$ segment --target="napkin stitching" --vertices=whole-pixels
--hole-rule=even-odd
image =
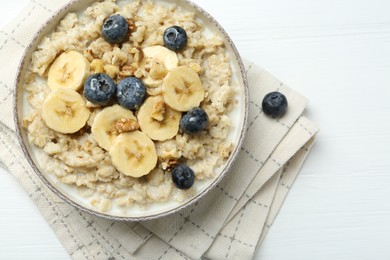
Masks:
[[[26,21],[27,18],[32,15],[33,9],[34,11],[36,7],[37,6],[33,5],[32,4],[31,9],[28,13],[25,18],[21,20],[11,32],[11,36],[16,30],[17,29],[18,29],[23,22]],[[1,51],[10,38],[10,37],[17,42],[14,38],[9,35],[5,35],[9,37],[3,42],[3,43],[0,48],[0,52]],[[27,46],[24,46],[19,43],[19,45],[20,45],[24,48]],[[0,31],[5,34],[2,30]]]
[[[3,85],[7,90],[12,91],[12,89],[6,84],[2,81],[0,79],[0,85]]]
[[[249,196],[246,192],[245,195],[249,200],[251,202],[254,204],[255,204],[262,207],[267,208],[269,207],[269,205],[263,204],[259,202],[258,202],[252,198],[254,197],[252,196],[253,197]]]
[[[298,122],[299,126],[305,130],[305,131],[311,135],[313,135],[313,133],[305,127],[302,123]]]
[[[72,210],[71,212],[66,215],[62,215],[65,217],[63,218],[67,218],[75,212],[75,210]],[[57,219],[53,222],[51,223],[56,224],[58,219]]]
[[[280,178],[281,180],[284,176],[290,164],[291,160],[291,159],[287,161],[285,165],[281,174]],[[302,149],[301,147],[300,150]]]
[[[291,126],[289,126],[284,123],[278,119],[276,119],[276,123],[277,122],[288,129],[291,129]]]
[[[37,4],[45,10],[51,13],[54,12],[52,10],[43,5],[39,2],[38,2],[35,0],[29,0],[35,4]]]
[[[241,244],[242,244],[249,247],[254,247],[254,245],[244,242],[239,239],[236,239],[230,236],[224,235],[226,234],[218,233],[220,235],[228,239],[232,239],[240,243]]]
[[[238,230],[239,225],[240,226],[242,218],[243,218],[244,214],[246,211],[246,205],[242,208],[242,212],[239,218],[239,220],[236,227],[233,235],[231,239],[231,241],[226,254],[225,257],[225,259],[228,259],[228,256],[232,246],[234,239],[235,241],[235,236]]]
[[[250,104],[251,103],[256,106],[256,107],[260,109],[260,110],[256,116],[254,118],[249,124],[247,128],[247,132],[251,126],[256,122],[259,117],[263,112],[262,107],[261,109],[260,105],[256,104],[254,101],[250,100]],[[286,124],[281,121],[279,120],[281,119],[276,119],[276,122],[280,124],[288,129],[292,128],[290,126]],[[275,90],[277,91],[280,89],[278,88]]]
[[[275,158],[270,158],[272,161],[280,167],[282,167],[282,164],[274,159]]]
[[[45,193],[40,189],[40,191],[39,195],[41,195],[50,206],[54,214],[56,215],[57,219],[60,219],[60,216],[53,205],[48,199]],[[76,242],[75,236],[71,233],[73,232],[74,234],[74,230],[70,231],[71,227],[69,226],[61,219],[62,224],[63,224],[66,229],[67,232],[73,240],[78,247],[79,245],[77,241]],[[33,179],[25,167],[26,166],[22,163],[20,164],[24,171],[24,174],[28,176],[28,177],[35,187],[38,187],[37,183]],[[7,145],[1,137],[1,134],[0,136],[0,140],[1,142],[11,154],[15,157],[17,157],[9,145]],[[10,134],[5,131],[1,126],[0,128],[0,133],[2,133],[11,139],[12,138]],[[36,193],[34,192],[28,196],[31,198]],[[82,252],[85,257],[86,255],[84,251],[83,250]]]
[[[236,201],[238,201],[238,199],[233,196],[226,191],[225,190],[225,189],[218,184],[216,187],[218,187],[227,197]]]
[[[31,8],[31,9],[27,15],[17,24],[11,32],[11,35],[19,28],[21,24],[25,22],[27,18],[31,15],[32,11],[35,10],[36,6],[34,4]]]
[[[78,247],[71,253],[68,255],[73,256],[78,250],[82,250],[81,251],[86,259],[91,259],[89,258],[90,256],[85,255],[84,251],[83,253],[83,248],[87,247],[85,245],[85,244],[80,245],[82,246],[77,245]]]
[[[251,100],[250,99],[250,103],[254,105],[255,106],[261,110],[259,111],[262,111],[262,107],[259,106],[261,105],[259,105],[253,101]]]
[[[175,248],[174,248],[171,246],[169,246],[168,249],[164,250],[166,251],[156,260],[161,260],[164,255],[166,255],[171,248],[173,249],[181,256],[185,259],[188,259],[189,260],[189,258],[181,252]]]
[[[186,259],[191,260],[181,252],[175,248],[173,249],[181,256],[185,259],[188,260]]]
[[[168,251],[172,248],[173,248],[173,247],[169,245],[169,247],[164,251],[162,255],[160,255],[160,257],[156,260],[161,260],[163,256],[167,254]]]
[[[191,222],[188,223],[190,223],[196,227],[209,237],[213,239],[215,239],[215,237],[211,235],[204,229],[198,224],[196,224],[192,219]],[[181,215],[183,217],[185,216],[181,213],[178,214]]]
[[[247,77],[247,75],[250,69],[253,67],[254,63],[250,63],[248,66],[248,67],[245,72],[245,76]]]
[[[119,248],[115,249],[114,247],[104,236],[103,237],[99,231],[97,231],[97,230],[94,224],[95,224],[95,220],[88,221],[84,215],[78,210],[75,211],[85,220],[87,224],[86,228],[88,229],[90,227],[96,232],[95,234],[96,234],[102,239],[110,246],[113,251],[117,250]],[[98,245],[102,248],[102,246],[100,242],[98,240],[96,236],[91,231],[91,235]],[[109,256],[106,250],[104,253],[107,256]],[[100,251],[96,254],[99,255],[101,254],[101,251]],[[91,242],[91,243],[92,244],[94,241]],[[122,257],[124,258],[123,255]]]
[[[11,91],[9,91],[7,95],[7,96],[4,97],[2,101],[2,102],[6,102],[8,98],[9,98],[11,93],[13,92]]]
[[[19,41],[9,34],[1,30],[0,29],[0,33],[1,33],[8,37],[18,44],[19,45],[24,48],[25,48],[27,47],[23,44],[19,42]]]
[[[283,178],[286,171],[287,171],[291,161],[291,159],[288,161],[287,161],[280,178],[280,185],[289,190],[291,189],[291,186],[287,185],[283,182]],[[306,152],[306,153],[310,151],[309,150],[306,146],[307,146],[306,144],[302,146],[298,151],[301,151],[302,150]],[[303,127],[302,124],[301,127]]]
[[[106,233],[107,232],[114,226],[116,222],[113,221],[110,225],[110,226],[105,229]]]
[[[8,92],[4,98],[3,98],[2,102],[5,102],[11,95],[13,91],[12,90],[10,87],[0,80],[0,85],[4,86]]]
[[[121,257],[123,258],[121,259],[126,259],[120,252],[119,250],[124,247],[121,245],[123,244],[119,244],[118,248],[111,253],[111,255],[108,259],[108,260],[113,259],[111,260],[115,260],[115,257],[112,256],[115,255],[115,254]],[[125,248],[124,250],[126,250]]]
[[[185,216],[181,214],[184,220],[184,222],[181,226],[168,241],[169,244],[174,238],[183,228],[186,223],[189,222],[190,218],[190,216],[193,212],[199,203],[199,201],[197,201],[193,207],[190,212],[187,216],[188,217],[183,217]]]
[[[145,236],[140,239],[145,240],[146,240],[149,236],[153,234],[154,233],[149,230],[147,230],[147,232]],[[134,230],[135,227],[130,226],[128,223],[125,223],[127,227],[130,227],[128,228]],[[108,229],[107,227],[107,232],[115,223],[114,221]],[[137,233],[140,237],[141,235]],[[139,221],[138,224],[140,224]]]
[[[250,152],[243,147],[240,149],[242,150],[252,159],[256,162],[260,164],[259,166],[261,167],[264,163],[265,162],[261,161],[253,156]]]
[[[280,185],[287,189],[288,189],[292,188],[290,186],[285,184],[286,183],[281,182]]]
[[[254,124],[262,113],[263,111],[261,107],[260,110],[256,116],[255,116],[253,120],[249,125],[247,128],[247,132],[248,131],[250,127]],[[249,101],[254,104],[255,104],[255,106],[259,107],[256,105],[258,104],[256,104],[252,101]]]

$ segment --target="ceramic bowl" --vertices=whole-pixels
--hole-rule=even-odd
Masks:
[[[200,182],[196,182],[195,195],[180,203],[178,202],[155,203],[146,209],[135,207],[130,209],[125,212],[114,208],[107,212],[99,212],[90,205],[89,201],[77,193],[75,188],[58,181],[55,176],[42,171],[37,158],[36,148],[31,145],[28,140],[26,130],[22,126],[22,117],[29,111],[29,106],[26,100],[26,94],[22,87],[26,73],[26,70],[31,60],[31,56],[38,44],[44,36],[52,32],[62,18],[69,12],[77,12],[82,11],[95,0],[73,0],[52,15],[50,19],[42,25],[41,29],[37,32],[27,48],[22,59],[18,70],[14,95],[15,103],[14,112],[16,128],[19,141],[25,156],[35,172],[47,187],[59,197],[71,205],[91,214],[113,220],[136,221],[140,221],[153,219],[171,214],[180,210],[188,206],[201,198],[214,188],[229,171],[241,148],[246,130],[248,111],[248,89],[246,77],[242,60],[236,48],[231,39],[225,31],[214,18],[201,8],[192,2],[185,0],[159,0],[169,3],[174,3],[187,10],[195,12],[198,19],[202,20],[208,29],[219,35],[224,39],[227,50],[230,57],[233,74],[233,84],[235,84],[238,90],[236,97],[237,104],[233,110],[229,115],[233,123],[230,136],[234,146],[233,151],[225,164],[217,169],[216,178],[206,181]]]

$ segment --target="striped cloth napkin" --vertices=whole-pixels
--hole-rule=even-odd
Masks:
[[[308,119],[302,116],[307,100],[259,67],[250,62],[245,62],[250,91],[250,104],[249,123],[245,142],[237,160],[229,174],[224,178],[220,184],[202,199],[182,211],[160,219],[144,222],[116,222],[96,217],[72,207],[61,200],[43,185],[23,156],[14,132],[13,115],[13,93],[16,71],[25,48],[43,23],[59,10],[66,11],[68,4],[76,1],[62,0],[31,0],[20,16],[0,31],[0,53],[1,57],[0,84],[0,160],[19,181],[55,232],[69,254],[74,259],[247,259],[251,259],[267,233],[313,144],[318,128]],[[276,90],[285,94],[289,102],[288,112],[280,119],[273,119],[265,116],[261,108],[261,101],[265,94]]]

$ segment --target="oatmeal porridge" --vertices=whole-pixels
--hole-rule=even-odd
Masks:
[[[102,212],[109,211],[114,205],[126,209],[135,205],[146,207],[152,203],[170,201],[182,201],[194,195],[193,182],[215,178],[215,170],[226,162],[234,148],[228,135],[231,129],[231,121],[228,116],[235,103],[230,63],[224,43],[220,37],[209,32],[195,14],[172,4],[164,4],[151,1],[123,1],[107,0],[94,3],[83,12],[67,14],[52,33],[42,39],[32,57],[24,87],[27,92],[31,110],[23,119],[23,126],[27,129],[29,141],[38,149],[41,169],[55,176],[60,182],[77,188],[78,192],[90,201],[91,206]]]

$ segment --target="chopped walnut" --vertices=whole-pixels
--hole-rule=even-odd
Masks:
[[[119,78],[125,78],[131,76],[133,76],[135,72],[136,68],[132,66],[123,66],[118,75],[119,75]]]
[[[129,32],[132,32],[136,30],[136,28],[137,28],[133,19],[127,19],[128,26]]]
[[[152,118],[153,118],[158,121],[163,121],[164,119],[164,115],[166,112],[166,106],[164,102],[162,101],[160,101],[155,104],[153,108],[152,115],[151,114]]]
[[[139,68],[134,72],[134,76],[138,78],[142,78],[146,76],[146,74],[145,70],[144,70],[140,68]]]
[[[140,62],[143,58],[144,57],[142,49],[139,47],[135,47],[130,50],[130,54],[133,54],[133,62],[137,64],[140,63]]]
[[[104,71],[104,64],[102,60],[98,59],[93,59],[90,65],[90,66],[92,73],[103,73]]]
[[[119,74],[120,70],[119,72],[119,67],[115,65],[107,64],[108,65],[104,65],[104,69],[105,73],[111,77],[112,78],[117,78],[115,77]]]
[[[172,171],[174,167],[178,165],[178,161],[175,159],[170,159],[166,161],[164,161],[161,163],[162,167],[163,170],[166,171]]]
[[[84,54],[84,55],[89,61],[93,61],[96,57],[96,56],[91,49],[86,49],[88,50],[85,50],[83,54]]]
[[[123,118],[116,122],[115,122],[111,131],[112,132],[118,135],[124,132],[130,132],[135,131],[140,129],[138,122],[132,119],[124,118]]]
[[[147,89],[147,93],[152,96],[154,96],[161,95],[162,93],[162,89],[160,85],[159,87],[151,88],[153,87],[148,87]]]

